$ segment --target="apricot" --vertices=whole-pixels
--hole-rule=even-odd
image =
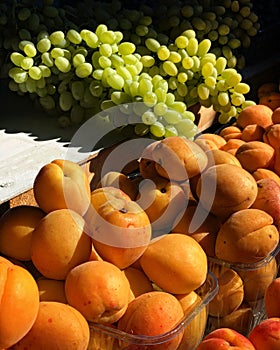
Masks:
[[[218,258],[229,262],[249,264],[261,261],[269,255],[276,247],[279,241],[279,233],[275,225],[273,225],[273,219],[269,214],[264,211],[257,209],[248,208],[233,213],[222,225],[217,235],[215,251]]]
[[[272,120],[274,124],[279,124],[280,122],[280,107],[277,107],[273,112],[272,116]]]
[[[219,229],[221,225],[221,221],[215,216],[213,214],[206,211],[197,204],[192,204],[194,205],[190,205],[185,209],[183,214],[178,215],[178,220],[175,220],[176,223],[173,228],[171,232],[177,232],[189,235],[197,241],[202,247],[208,256],[215,256],[215,246],[216,236]]]
[[[159,175],[155,167],[155,161],[153,158],[152,152],[155,147],[160,141],[155,141],[145,147],[140,157],[139,162],[139,170],[141,175],[144,179],[147,178],[153,178],[158,176]]]
[[[274,162],[275,151],[273,147],[266,143],[259,141],[250,141],[240,146],[237,150],[235,155],[241,164],[243,168],[251,173],[260,168],[270,168],[273,166]]]
[[[242,209],[249,208],[256,198],[258,190],[256,182],[252,175],[244,169],[236,165],[230,164],[219,164],[210,167],[203,173],[198,181],[196,190],[199,198],[200,203],[204,208],[223,220],[233,213]]]
[[[176,297],[169,293],[162,291],[154,291],[142,294],[130,302],[125,313],[119,321],[117,326],[119,330],[126,332],[130,334],[147,336],[152,337],[157,336],[172,331],[179,323],[182,319],[184,315],[183,309]],[[156,350],[172,350],[177,348],[183,336],[183,331],[176,336],[154,345],[152,346]]]
[[[272,170],[264,168],[257,168],[252,174],[256,181],[267,178],[270,178],[276,182],[280,187],[280,177]]]
[[[176,136],[172,137],[169,137],[162,140],[156,145],[152,151],[152,156],[156,163],[155,165],[156,169],[160,176],[176,181],[185,181],[203,171],[207,164],[207,158],[203,149],[194,142],[183,137]]]
[[[241,165],[238,159],[232,154],[224,150],[218,149],[212,149],[214,150],[207,151],[206,154],[208,158],[208,164],[207,168],[213,165],[222,164],[233,164],[241,167]]]
[[[280,147],[277,147],[275,150],[275,159],[274,163],[273,170],[279,177],[280,175]]]
[[[230,138],[226,143],[225,145],[220,148],[220,149],[230,153],[230,154],[235,155],[237,150],[241,145],[245,144],[245,141],[240,139],[234,138]]]
[[[263,141],[268,144],[274,148],[280,147],[280,124],[273,124],[266,129],[265,132],[263,136]]]
[[[137,203],[141,206],[148,216],[152,226],[152,230],[166,233],[170,231],[173,222],[175,218],[181,210],[181,209],[186,207],[187,203],[187,198],[183,189],[178,183],[159,176],[152,179],[144,179],[139,186],[139,194],[137,198]]]
[[[183,294],[188,293],[196,289],[202,285],[206,279],[208,266],[206,253],[197,241],[191,237],[187,235],[179,233],[171,233],[152,240],[140,259],[140,263],[143,270],[150,280],[165,291],[176,294]],[[199,260],[199,264],[195,263]]]
[[[214,273],[218,280],[219,289],[218,292],[210,302],[209,305],[209,314],[212,316],[223,317],[231,313],[239,308],[243,301],[244,295],[244,289],[243,282],[241,278],[237,272],[231,268],[226,267],[218,264],[210,264],[210,270]]]
[[[268,318],[275,317],[280,317],[280,300],[279,296],[280,290],[280,277],[277,277],[270,282],[265,291],[264,299],[265,307],[266,314]]]
[[[244,288],[244,300],[248,302],[255,302],[263,298],[265,294],[267,288],[269,284],[273,281],[277,274],[278,270],[277,262],[274,257],[271,261],[258,268],[250,270],[243,269],[239,270],[239,274],[243,280]]]
[[[257,96],[259,99],[272,93],[277,91],[277,84],[274,82],[267,82],[260,85],[257,90]]]
[[[45,349],[52,350],[62,349],[73,350],[87,350],[88,347],[90,334],[89,330],[89,326],[85,318],[82,316],[80,312],[71,306],[63,303],[52,301],[41,301],[39,305],[39,310],[36,319],[28,333],[18,342],[10,350],[19,350],[32,349],[41,350]]]
[[[265,319],[255,326],[248,336],[248,339],[251,341],[255,348],[255,350],[261,350],[265,349],[274,350],[278,350],[280,346],[280,318],[276,317]]]
[[[248,106],[242,110],[237,118],[236,122],[237,126],[243,129],[248,125],[255,124],[259,125],[265,129],[266,128],[272,124],[272,109],[262,104],[255,104],[257,105],[252,105]]]
[[[153,287],[152,283],[144,273],[140,270],[134,267],[130,266],[123,270],[124,273],[129,282],[130,286],[131,294],[130,301],[134,299],[136,297],[147,292],[153,291]]]
[[[278,92],[273,92],[268,95],[264,96],[259,99],[259,104],[261,104],[269,107],[273,112],[276,108],[280,107],[280,93]]]
[[[92,242],[90,237],[85,231],[85,220],[77,213],[68,209],[59,209],[49,213],[42,219],[40,221],[33,232],[31,243],[31,257],[34,264],[44,277],[61,280],[65,279],[69,271],[75,266],[88,260],[90,256],[92,248]]]
[[[0,252],[7,256],[17,259],[21,261],[26,261],[31,260],[31,240],[32,234],[36,226],[40,220],[44,217],[45,213],[38,207],[33,206],[29,205],[18,205],[7,210],[0,218]]]
[[[202,338],[204,334],[206,326],[208,313],[207,312],[207,307],[205,306],[197,313],[195,315],[189,323],[185,326],[182,340],[177,350],[192,350],[198,345]],[[196,310],[199,306],[202,300],[200,296],[194,291],[187,294],[183,294],[175,295],[179,301],[183,309],[185,317],[186,316],[196,312]]]
[[[136,201],[132,201],[127,195],[121,195],[112,193],[104,203],[99,206],[94,205],[91,210],[87,215],[87,226],[92,239],[95,250],[102,259],[109,261],[113,263],[120,268],[126,268],[138,259],[143,253],[150,241],[152,232],[150,220],[147,214]],[[100,204],[103,200],[101,191],[101,195]]]
[[[39,291],[35,280],[31,274],[24,268],[14,264],[0,255],[0,339],[0,348],[2,349],[11,347],[28,333],[36,319],[39,308]]]
[[[109,262],[103,261],[90,261],[81,264],[73,268],[68,274],[65,281],[65,293],[68,303],[81,312],[82,315],[89,321],[99,323],[112,323],[117,322],[124,313],[128,304],[130,296],[130,284],[124,273],[116,266]]]
[[[67,303],[64,287],[65,286],[65,282],[61,280],[57,280],[44,278],[39,278],[37,281],[39,292],[40,301],[55,301],[63,303]]]
[[[35,178],[33,185],[34,197],[39,206],[44,212],[48,213],[54,210],[61,209],[71,209],[82,215],[85,213],[90,203],[90,185],[88,179],[88,177],[82,168],[76,163],[69,160],[56,159],[45,165],[40,169]]]
[[[239,126],[234,125],[230,125],[232,126],[228,126],[222,129],[219,133],[220,136],[223,137],[226,142],[231,139],[241,139],[242,131]]]
[[[241,139],[246,142],[253,141],[263,141],[263,136],[265,132],[265,129],[261,126],[257,124],[251,124],[246,126],[245,126],[243,130],[242,129]]]
[[[223,146],[226,142],[224,138],[217,134],[205,133],[200,135],[195,139],[195,143],[197,143],[201,148],[205,150],[218,149]]]

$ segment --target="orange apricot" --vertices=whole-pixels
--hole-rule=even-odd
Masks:
[[[259,103],[260,104],[267,106],[273,111],[277,108],[280,107],[280,93],[278,92],[274,92],[270,94],[262,97],[260,98]]]
[[[112,323],[117,322],[124,313],[128,304],[130,296],[130,284],[124,273],[116,266],[109,262],[103,261],[89,261],[74,267],[68,274],[65,281],[65,292],[68,303],[80,311],[85,318],[90,322],[103,323]]]
[[[14,264],[0,255],[0,339],[0,349],[8,348],[17,342],[28,333],[36,319],[39,308],[39,291],[35,280],[31,274],[24,268]]]
[[[242,132],[240,128],[239,127],[235,125],[230,125],[232,126],[228,126],[222,129],[219,134],[221,136],[227,141],[230,139],[240,139],[241,137],[241,132]]]
[[[125,313],[118,323],[118,329],[125,332],[136,335],[150,336],[151,337],[160,335],[172,330],[180,321],[184,315],[182,306],[176,297],[169,293],[162,291],[154,291],[142,294],[130,302]],[[151,346],[156,350],[168,350],[177,349],[178,346],[182,338],[182,332],[162,343]]]
[[[225,139],[221,136],[217,134],[205,133],[200,135],[195,139],[195,143],[196,142],[199,140],[203,140],[208,145],[209,149],[218,149],[226,143]]]
[[[251,124],[246,126],[245,127],[242,131],[241,138],[241,139],[247,142],[252,141],[263,141],[263,135],[265,131],[265,129],[261,126],[257,124]]]
[[[251,124],[257,124],[264,128],[265,128],[272,124],[272,112],[273,112],[271,108],[262,104],[258,104],[254,105],[251,105],[247,107],[242,110],[237,118],[236,124],[242,129]]]
[[[280,177],[272,170],[264,168],[257,168],[252,174],[256,181],[266,178],[270,178],[272,179],[280,185]]]
[[[277,91],[277,84],[274,82],[267,82],[260,85],[257,90],[257,95],[258,99],[263,98],[261,97],[266,96],[272,93]]]
[[[245,143],[238,148],[235,155],[241,164],[243,168],[251,173],[260,168],[272,168],[274,161],[275,151],[273,147],[266,143],[259,141],[251,141]]]
[[[17,259],[21,261],[26,261],[31,260],[31,238],[34,230],[39,221],[46,215],[39,207],[28,205],[20,205],[18,206],[12,207],[3,214],[0,219],[0,252],[7,256]]]
[[[274,148],[280,147],[280,124],[273,124],[266,129],[264,134],[263,137],[263,141],[268,144],[272,146]]]
[[[52,301],[41,301],[39,305],[39,310],[35,321],[29,332],[18,342],[10,350],[19,350],[32,349],[41,350],[45,349],[52,350],[62,349],[73,350],[87,350],[89,342],[90,332],[88,323],[78,310],[69,305],[63,303]]]
[[[276,108],[273,112],[272,116],[272,120],[274,124],[279,124],[280,122],[280,107]]]
[[[90,237],[85,231],[85,222],[82,216],[72,210],[66,209],[59,209],[49,213],[42,219],[40,221],[33,232],[31,243],[31,255],[32,261],[35,266],[41,273],[44,277],[61,280],[65,279],[68,272],[75,266],[88,260],[92,250],[92,242]]]
[[[240,139],[236,139],[232,138],[233,139],[229,139],[225,145],[221,147],[221,150],[227,151],[233,155],[235,155],[238,148],[246,142]]]
[[[130,300],[130,301],[136,297],[147,292],[153,291],[153,287],[152,283],[144,273],[143,271],[138,269],[130,266],[123,270],[123,271],[130,284],[131,295]]]

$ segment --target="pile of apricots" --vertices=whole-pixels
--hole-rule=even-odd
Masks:
[[[205,133],[197,136],[193,141],[177,136],[151,142],[139,149],[133,163],[137,165],[138,176],[130,176],[127,171],[108,170],[106,174],[96,178],[98,171],[90,161],[81,166],[69,160],[55,159],[41,168],[35,176],[33,190],[34,202],[11,207],[0,218],[0,350],[13,350],[39,349],[112,350],[132,349],[175,350],[212,349],[201,345],[205,330],[229,329],[246,337],[255,321],[255,311],[263,302],[267,288],[278,277],[278,259],[280,212],[280,107],[273,109],[263,104],[256,104],[243,110],[235,123],[222,129],[219,134]],[[218,282],[205,306],[202,302],[209,291],[206,286],[210,270]],[[110,329],[115,336],[108,336]]]

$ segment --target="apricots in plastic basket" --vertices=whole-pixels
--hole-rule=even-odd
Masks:
[[[71,306],[63,303],[51,301],[42,301],[39,305],[39,310],[35,321],[32,327],[26,335],[17,343],[10,350],[19,350],[32,349],[41,350],[45,349],[52,350],[62,349],[73,350],[85,350],[88,348],[90,332],[89,331],[89,326],[85,318],[81,314],[81,313]]]
[[[0,256],[0,339],[0,349],[8,348],[24,337],[31,328],[36,319],[39,308],[39,291],[35,280],[31,274],[24,268],[14,264],[5,258]]]

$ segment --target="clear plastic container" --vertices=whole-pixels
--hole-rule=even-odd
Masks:
[[[91,339],[88,350],[193,350],[201,341],[204,335],[207,322],[208,312],[208,304],[218,292],[218,283],[216,277],[209,271],[205,283],[195,292],[201,297],[201,301],[196,306],[193,311],[185,315],[181,321],[170,331],[160,335],[154,336],[150,336],[131,334],[118,330],[117,328],[99,324],[90,324]],[[170,341],[176,337],[182,337],[179,347],[174,348],[170,345]]]
[[[264,298],[266,287],[278,276],[279,270],[279,259],[280,243],[278,245],[266,258],[255,263],[245,264],[237,264],[228,262],[217,258],[209,257],[209,270],[213,272],[218,279],[219,291],[209,303],[208,322],[207,321],[206,334],[218,328],[225,327],[230,327],[247,336],[253,328],[262,320],[266,317]],[[227,273],[227,279],[224,275],[220,284],[219,280],[220,276]],[[227,270],[228,269],[232,270],[230,274]],[[241,281],[242,285],[239,283]]]

